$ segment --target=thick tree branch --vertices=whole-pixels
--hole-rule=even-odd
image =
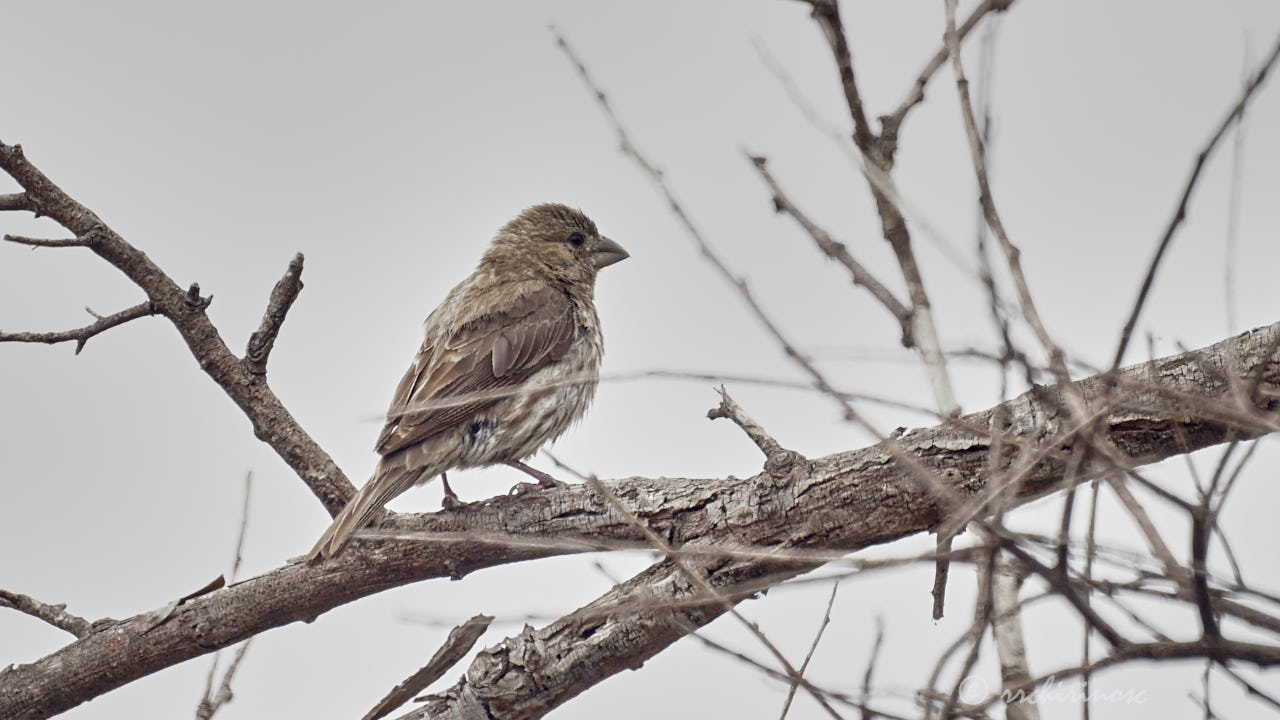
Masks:
[[[209,299],[200,297],[197,284],[184,291],[145,254],[127,242],[87,208],[71,198],[26,159],[20,146],[0,143],[0,167],[24,189],[21,202],[0,203],[0,209],[28,209],[50,217],[79,238],[91,237],[90,249],[128,277],[146,293],[151,311],[169,318],[202,368],[231,398],[251,421],[256,436],[271,446],[312,490],[331,514],[337,514],[355,490],[327,453],[306,433],[270,389],[264,376],[252,374],[228,348],[205,312]]]
[[[712,552],[724,548],[855,550],[933,528],[941,517],[931,493],[897,457],[902,452],[944,480],[958,495],[977,496],[1009,470],[990,463],[990,435],[973,430],[989,426],[996,411],[1008,420],[1005,435],[1045,449],[1023,476],[1019,497],[1024,500],[1061,487],[1070,448],[1060,447],[1067,420],[1060,411],[1063,392],[1074,392],[1089,406],[1110,408],[1099,420],[1102,435],[1132,464],[1148,463],[1233,439],[1253,437],[1280,429],[1280,361],[1274,355],[1280,322],[1201,349],[1121,370],[1122,383],[1101,375],[1076,382],[1072,388],[1038,388],[995,408],[861,449],[794,463],[785,477],[763,472],[747,479],[627,479],[609,483],[614,495],[674,548]],[[152,672],[288,623],[308,620],[339,605],[389,588],[432,577],[460,577],[480,568],[535,558],[592,550],[612,541],[645,542],[636,528],[589,487],[577,485],[519,498],[501,497],[453,511],[392,517],[385,527],[417,541],[358,538],[348,553],[317,568],[295,563],[185,602],[170,621],[155,627],[150,612],[104,627],[41,660],[0,671],[0,717],[25,719],[49,716]],[[633,667],[723,611],[717,600],[703,598],[674,565],[665,560],[574,614],[487,651],[468,674],[470,685],[457,692],[493,700],[519,689],[525,708],[552,708],[622,668]],[[728,557],[706,577],[708,583],[735,598],[746,587],[778,582],[822,563],[782,558]],[[538,666],[538,686],[526,675],[503,676],[514,657],[559,657],[554,667]],[[1253,408],[1243,412],[1233,394],[1255,370],[1261,381]],[[1082,461],[1072,481],[1084,481],[1112,467],[1108,459]],[[489,704],[495,716],[520,716],[515,709]],[[697,600],[671,608],[672,601]]]

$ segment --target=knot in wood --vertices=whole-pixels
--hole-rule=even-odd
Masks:
[[[799,453],[779,447],[768,455],[764,467],[765,471],[775,478],[780,478],[785,476],[790,473],[791,469],[795,463],[800,457]]]
[[[179,621],[186,633],[197,646],[203,649],[210,650],[222,647],[214,636],[217,626],[204,603],[189,605],[185,605],[179,617]]]
[[[202,297],[200,293],[200,287],[198,283],[192,283],[184,297],[184,301],[187,306],[197,311],[201,311],[207,308],[212,302],[212,296]]]

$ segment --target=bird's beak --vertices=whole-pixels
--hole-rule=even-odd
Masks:
[[[606,237],[601,237],[600,241],[596,248],[593,258],[595,268],[598,270],[621,261],[629,257],[629,253],[618,243]]]

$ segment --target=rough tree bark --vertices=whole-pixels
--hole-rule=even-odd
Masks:
[[[1063,388],[1038,387],[1002,405],[866,447],[810,460],[780,448],[767,459],[765,470],[749,478],[681,479],[632,478],[608,482],[610,492],[733,602],[820,565],[836,555],[934,528],[941,519],[936,498],[942,488],[962,499],[982,499],[991,479],[1006,480],[1011,467],[1026,467],[1016,478],[1020,502],[1049,493],[1115,466],[1095,452],[1069,479],[1063,473],[1082,428],[1134,466],[1235,439],[1254,437],[1280,429],[1280,322],[1200,349],[1072,383],[1094,422],[1078,422],[1062,406]],[[530,496],[505,497],[438,513],[392,516],[383,526],[385,537],[364,537],[339,559],[314,567],[297,562],[183,603],[165,620],[168,608],[96,627],[91,634],[38,661],[0,671],[0,718],[46,718],[152,672],[291,622],[308,620],[334,607],[389,588],[433,577],[460,577],[476,569],[515,561],[620,546],[648,546],[641,531],[589,485],[577,485]],[[723,600],[705,595],[668,560],[661,561],[575,613],[540,629],[529,629],[480,654],[463,681],[414,712],[420,717],[536,718],[619,670],[634,667],[724,611]],[[1238,644],[1232,650],[1259,664],[1280,664],[1280,651]],[[995,434],[1009,451],[992,464],[991,445]],[[1247,608],[1223,602],[1222,608],[1250,622]]]

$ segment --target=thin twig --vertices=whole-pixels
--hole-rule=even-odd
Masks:
[[[1021,312],[1050,356],[1050,365],[1060,383],[1066,384],[1069,380],[1062,352],[1051,339],[1038,314],[1020,263],[1020,252],[1010,241],[995,206],[988,179],[985,160],[986,153],[976,123],[960,55],[960,46],[955,24],[956,0],[946,0],[945,5],[947,21],[945,39],[956,79],[964,126],[969,144],[971,158],[979,188],[980,202],[986,222],[1003,249],[1018,294]]]
[[[688,636],[699,641],[709,648],[733,658],[775,680],[789,684],[791,680],[784,674],[743,653],[732,649],[707,637],[703,634],[695,632],[695,628],[686,626]],[[825,689],[814,685],[807,679],[801,679],[801,685],[808,691],[821,693],[826,697],[842,704],[861,711],[864,719],[883,717],[887,720],[907,720],[904,717],[873,708],[866,704],[866,699],[859,701],[846,694]]]
[[[1116,649],[1106,657],[1089,664],[1056,670],[1052,673],[1032,679],[1002,693],[995,693],[964,710],[985,708],[1002,701],[1002,697],[1021,692],[1027,692],[1051,679],[1058,683],[1076,676],[1110,667],[1137,661],[1188,659],[1203,658],[1230,658],[1267,667],[1280,666],[1280,648],[1268,645],[1225,640],[1220,643],[1210,643],[1200,640],[1187,642],[1165,641],[1132,644]]]
[[[231,686],[232,681],[254,638],[250,638],[241,644],[226,671],[216,694],[210,695],[211,685],[206,687],[206,694],[198,706],[196,714],[197,720],[209,720],[224,705],[234,698]],[[214,667],[210,669],[209,680],[211,681],[214,675]]]
[[[78,638],[86,637],[92,630],[92,623],[82,618],[67,612],[65,603],[49,604],[38,601],[29,596],[0,589],[0,606],[6,606],[32,616],[69,633]]]
[[[832,589],[822,620],[798,672],[798,676],[792,679],[785,702],[780,715],[780,720],[785,720],[797,689],[807,669],[815,651],[830,621],[831,612],[839,583],[832,583]]]
[[[865,704],[870,701],[872,676],[882,647],[884,636],[884,622],[881,616],[876,617],[876,633],[863,677],[861,696],[861,702]],[[864,706],[862,720],[873,720],[873,714]]]
[[[1230,677],[1243,687],[1249,695],[1271,706],[1272,710],[1280,710],[1280,700],[1259,688],[1245,679],[1224,662],[1219,662],[1218,667]]]
[[[761,426],[746,414],[744,410],[731,398],[722,385],[718,390],[721,397],[721,404],[707,413],[708,420],[726,418],[732,420],[752,440],[765,456],[765,469],[776,477],[784,476],[796,462],[805,459],[797,453],[783,447]]]
[[[1224,288],[1227,325],[1227,333],[1235,332],[1237,314],[1236,309],[1235,267],[1239,217],[1243,183],[1244,151],[1247,123],[1247,117],[1241,116],[1237,123],[1233,141],[1232,166],[1228,200],[1228,219],[1225,237]],[[1245,50],[1242,57],[1242,80],[1247,86],[1249,69],[1252,65],[1252,52],[1247,32],[1244,39]],[[1205,695],[1206,711],[1208,707],[1208,686],[1206,673]]]
[[[5,234],[3,239],[8,242],[35,247],[79,247],[91,244],[91,240],[87,238],[64,238],[56,239],[38,238],[9,234]]]
[[[1212,526],[1207,497],[1191,516],[1191,576],[1195,599],[1204,638],[1210,641],[1216,641],[1222,638],[1208,584],[1206,561]]]
[[[221,650],[214,653],[206,680],[205,692],[197,708],[196,716],[198,720],[209,720],[225,704],[233,699],[231,684],[237,670],[252,641],[251,637],[242,644],[224,674],[216,695],[213,689]],[[241,563],[249,516],[252,481],[252,471],[247,471],[245,478],[241,515],[232,568],[229,576],[232,583],[236,580]]]
[[[994,561],[998,553],[997,547],[991,547],[980,557],[978,571],[978,587],[974,619],[966,636],[970,639],[969,650],[939,716],[940,720],[950,720],[959,701],[959,695],[964,682],[976,663],[980,652],[982,638],[992,619],[992,584],[994,568]],[[984,534],[984,540],[989,538]]]
[[[910,232],[902,213],[890,198],[868,171],[867,175],[881,221],[883,235],[895,253],[907,287],[912,313],[912,336],[923,357],[939,411],[945,414],[958,413],[959,407],[955,400],[946,363],[933,319],[931,304],[912,248]],[[807,0],[813,8],[812,15],[824,33],[832,50],[848,107],[854,124],[853,142],[867,159],[868,168],[874,167],[887,176],[892,167],[896,142],[893,138],[875,134],[869,127],[853,70],[852,59],[840,14],[839,3],[832,0]]]
[[[730,285],[736,289],[752,312],[787,355],[809,375],[817,389],[835,399],[848,419],[862,419],[850,403],[834,387],[808,357],[800,353],[758,302],[745,280],[734,274],[709,244],[669,187],[662,172],[641,154],[613,110],[604,91],[595,83],[586,67],[557,28],[552,25],[550,29],[558,45],[568,58],[591,93],[618,137],[622,152],[638,164],[667,202],[676,217],[686,229],[700,253]]]
[[[1186,215],[1190,199],[1204,165],[1232,124],[1242,117],[1248,103],[1265,79],[1268,73],[1280,57],[1280,37],[1277,37],[1276,44],[1266,60],[1254,73],[1237,102],[1220,124],[1207,144],[1197,156],[1175,211],[1158,244],[1142,283],[1137,299],[1123,328],[1118,346],[1113,359],[1112,368],[1118,368],[1122,361],[1133,331],[1151,288],[1162,258]]]
[[[1118,473],[1109,473],[1104,477],[1108,485],[1131,516],[1147,541],[1154,556],[1160,561],[1167,576],[1179,582],[1184,582],[1189,578],[1189,574],[1178,562],[1160,534],[1144,508],[1128,490]]]
[[[427,664],[395,687],[363,716],[363,720],[377,720],[399,707],[440,678],[467,654],[487,629],[494,618],[488,615],[478,614],[450,631],[444,642]]]
[[[863,287],[900,323],[904,348],[914,346],[910,311],[882,283],[854,258],[845,244],[835,240],[795,205],[782,189],[767,168],[766,158],[748,154],[748,158],[769,187],[772,194],[775,209],[779,212],[788,214],[805,230],[824,253],[846,267],[854,285]]]
[[[980,275],[971,265],[966,258],[925,215],[918,206],[908,201],[894,182],[890,173],[882,170],[868,153],[856,145],[847,133],[825,122],[796,85],[790,75],[771,54],[763,42],[756,38],[755,43],[758,54],[766,68],[779,82],[788,96],[811,125],[830,139],[865,179],[884,196],[887,201],[931,242],[951,263],[954,269],[966,276],[981,280]]]
[[[796,362],[811,378],[816,388],[838,402],[846,418],[882,441],[887,438],[835,388],[809,358],[799,352],[757,303],[745,281],[735,276],[714,252],[698,230],[673,194],[660,171],[641,154],[632,142],[609,103],[606,95],[592,79],[587,69],[554,25],[551,30],[560,47],[574,66],[586,86],[591,90],[607,119],[617,134],[623,152],[634,159],[649,176],[656,188],[663,194],[677,217],[684,225],[702,254],[726,279],[737,288],[749,307],[790,358]],[[941,357],[922,284],[910,280],[913,275],[918,280],[913,257],[909,257],[909,250],[897,242],[896,247],[911,289],[917,339],[924,354],[937,353],[938,357],[927,362],[939,367],[946,362]],[[934,497],[941,507],[950,508],[958,504],[954,491],[935,474],[929,471],[913,458],[901,452],[896,443],[891,442],[890,447],[896,459],[908,466],[914,476]],[[948,414],[957,407],[953,402],[945,402],[950,396],[949,380],[945,388],[934,388],[941,412]],[[931,372],[931,379],[947,380],[945,371],[936,377]],[[904,236],[895,233],[890,235],[900,241]],[[900,232],[905,234],[905,225],[898,223]]]
[[[96,321],[86,326],[72,330],[52,332],[24,332],[8,333],[0,332],[0,342],[20,342],[53,344],[75,340],[75,354],[79,354],[89,339],[107,330],[133,320],[153,315],[157,312],[153,304],[147,301],[108,316],[98,316]]]
[[[895,111],[881,119],[882,134],[896,142],[900,131],[900,127],[909,112],[918,104],[924,100],[924,90],[928,83],[947,60],[949,51],[946,43],[931,57],[917,77],[911,89]],[[1014,0],[987,0],[976,7],[957,30],[958,39],[962,41],[988,13],[1005,11],[1012,5]]]
[[[236,543],[234,559],[230,574],[230,582],[235,582],[238,578],[238,573],[240,568],[248,524],[253,475],[252,470],[246,472],[244,484],[241,519],[239,530]]]

